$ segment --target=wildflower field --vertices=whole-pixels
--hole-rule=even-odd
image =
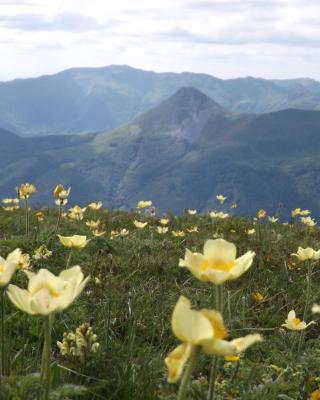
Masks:
[[[107,400],[232,399],[261,400],[320,399],[320,334],[319,323],[320,283],[320,231],[308,211],[297,209],[292,212],[292,219],[284,222],[260,209],[254,219],[231,216],[235,206],[222,196],[212,197],[212,212],[200,214],[195,210],[186,210],[180,217],[172,214],[158,215],[150,201],[141,201],[135,210],[128,212],[106,209],[99,202],[68,208],[67,202],[70,192],[59,185],[54,191],[56,207],[35,209],[28,204],[35,192],[30,184],[18,187],[18,199],[3,199],[0,211],[0,287],[1,291],[0,336],[1,363],[0,400],[64,399]]]

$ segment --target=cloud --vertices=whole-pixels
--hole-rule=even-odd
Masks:
[[[23,14],[11,16],[0,16],[0,25],[7,28],[11,29],[31,31],[57,31],[80,32],[94,31],[107,29],[117,24],[117,20],[111,20],[106,23],[101,24],[94,18],[73,12],[65,12],[58,14],[51,18],[36,14]]]
[[[268,44],[303,47],[309,47],[316,48],[320,46],[320,36],[318,37],[308,36],[302,33],[296,33],[276,32],[269,30],[264,33],[258,32],[254,29],[248,28],[245,32],[230,30],[229,32],[225,31],[221,33],[205,34],[198,34],[179,27],[173,29],[159,32],[155,34],[155,37],[164,39],[170,41],[186,42],[187,43],[210,45],[229,45]]]
[[[320,12],[320,2],[308,0],[164,0],[159,1],[141,0],[118,0],[114,3],[103,0],[72,0],[64,1],[42,0],[0,0],[0,37],[2,57],[1,79],[55,72],[61,69],[85,65],[98,66],[112,64],[126,64],[158,71],[189,71],[210,73],[222,77],[231,77],[247,75],[271,77],[286,77],[309,76],[319,79],[320,45],[320,33],[318,19]]]

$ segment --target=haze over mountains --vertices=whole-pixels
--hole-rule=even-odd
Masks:
[[[0,83],[0,127],[24,136],[92,132],[112,129],[128,122],[171,96],[181,87],[194,87],[213,99],[227,110],[239,113],[262,113],[291,108],[320,110],[320,83],[310,79],[278,80],[269,80],[250,77],[224,80],[206,74],[190,73],[158,73],[140,70],[125,66],[110,66],[102,68],[86,68],[70,69],[54,75],[30,79],[18,79],[13,81]]]
[[[170,209],[179,213],[186,207],[203,211],[215,208],[214,195],[220,193],[227,195],[230,201],[226,208],[235,200],[239,206],[237,213],[242,214],[254,214],[258,208],[264,207],[272,214],[280,202],[284,203],[287,211],[295,207],[304,207],[312,209],[316,215],[320,215],[319,197],[320,155],[320,111],[290,109],[262,114],[235,113],[197,89],[189,86],[180,89],[148,111],[135,118],[130,122],[114,129],[85,135],[51,136],[24,138],[4,130],[0,131],[2,155],[0,159],[0,192],[3,197],[13,195],[13,189],[19,182],[30,181],[36,184],[40,190],[34,200],[39,203],[53,204],[52,189],[58,182],[72,187],[71,202],[84,203],[94,200],[101,200],[107,205],[132,209],[140,199],[152,199],[160,212]]]

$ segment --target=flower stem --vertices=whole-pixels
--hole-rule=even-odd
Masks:
[[[62,206],[59,202],[59,210],[58,217],[54,233],[55,235],[57,234],[61,219],[62,211]]]
[[[179,389],[177,400],[184,400],[188,384],[190,380],[193,369],[195,365],[196,360],[200,351],[200,347],[198,346],[194,346],[191,351],[191,353],[188,366],[187,367],[183,376]]]
[[[26,227],[26,235],[28,238],[29,234],[29,209],[28,200],[26,196],[25,199],[25,211]]]
[[[208,400],[213,400],[215,395],[215,386],[217,373],[218,367],[218,357],[219,356],[215,355],[212,360],[211,368],[210,373],[210,379],[208,395]]]
[[[305,306],[303,317],[303,321],[305,321],[307,316],[307,314],[309,307],[311,291],[311,284],[312,270],[312,266],[310,260],[308,263],[307,283],[306,301]]]
[[[306,319],[309,307],[310,302],[311,290],[311,284],[312,270],[312,266],[311,261],[308,261],[307,283],[306,298],[305,302],[305,306],[303,316],[303,321],[306,321]],[[298,347],[298,352],[299,354],[305,337],[305,331],[301,331]]]
[[[72,256],[72,248],[71,248],[68,256],[66,264],[66,268],[68,268],[70,264]]]
[[[42,369],[44,372],[44,389],[43,393],[42,400],[48,400],[49,398],[50,385],[51,381],[50,373],[51,351],[51,315],[44,317],[44,328],[45,340],[44,342],[45,356],[43,360],[44,362],[44,368]]]
[[[4,288],[0,288],[0,319],[1,319],[0,323],[0,327],[1,333],[0,332],[1,338],[1,352],[0,373],[0,385],[2,385],[2,378],[5,373],[5,356],[4,352],[5,348],[5,341],[4,337],[5,333],[4,326],[4,296],[5,292]]]
[[[213,400],[215,395],[215,387],[216,379],[218,368],[218,364],[219,360],[217,355],[214,355],[212,360],[210,372],[209,388],[207,400]],[[223,286],[221,285],[217,285],[216,288],[216,310],[221,313],[223,312]]]

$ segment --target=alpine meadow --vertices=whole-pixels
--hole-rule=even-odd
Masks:
[[[0,275],[0,400],[320,400],[320,30],[319,26],[320,2],[304,0],[145,0],[108,2],[101,0],[0,0]]]

